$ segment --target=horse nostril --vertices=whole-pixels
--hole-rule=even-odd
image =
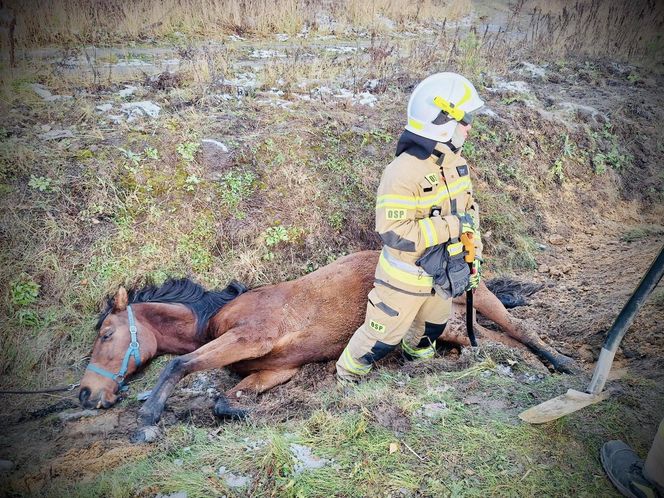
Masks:
[[[89,398],[91,394],[91,390],[86,387],[82,387],[79,393],[79,399],[81,403],[85,403]]]

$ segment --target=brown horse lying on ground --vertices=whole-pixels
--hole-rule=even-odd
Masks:
[[[79,398],[84,407],[109,407],[115,403],[125,380],[151,359],[161,354],[181,354],[165,367],[149,397],[140,410],[138,440],[146,440],[146,429],[158,422],[168,397],[182,378],[192,372],[227,367],[246,377],[226,394],[233,397],[238,391],[263,392],[292,378],[303,364],[337,359],[353,333],[364,320],[368,293],[372,286],[379,252],[363,251],[346,256],[323,268],[296,280],[249,290],[233,282],[225,290],[207,292],[200,286],[188,280],[169,281],[159,288],[150,287],[128,294],[122,287],[109,302],[98,323],[99,334],[93,348],[90,364],[81,382]],[[527,347],[560,371],[569,371],[574,361],[547,345],[520,320],[510,316],[499,300],[482,284],[475,293],[474,305],[478,312],[497,323],[510,337],[478,326],[478,336],[484,340],[503,342],[511,346]],[[463,326],[447,326],[440,340],[467,346],[469,342]],[[220,417],[243,417],[244,411],[232,408],[223,394],[217,401],[213,412]],[[130,331],[132,320],[135,327]]]

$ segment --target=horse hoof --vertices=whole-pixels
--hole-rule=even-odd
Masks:
[[[552,365],[556,371],[567,374],[576,375],[580,373],[581,371],[575,360],[570,357],[561,354],[557,357],[556,357],[554,362],[552,362]]]
[[[248,418],[248,411],[242,409],[234,408],[229,404],[227,400],[221,398],[217,400],[213,409],[213,412],[216,417],[221,419],[242,420]]]
[[[142,427],[135,432],[129,440],[134,444],[149,443],[153,442],[159,438],[160,432],[159,428],[153,425],[151,426]]]

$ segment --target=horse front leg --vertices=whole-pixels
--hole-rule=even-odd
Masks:
[[[274,341],[264,337],[259,340],[250,340],[250,330],[242,328],[235,328],[230,330],[220,337],[210,342],[193,352],[176,358],[169,363],[162,372],[150,396],[139,410],[138,419],[138,430],[132,439],[133,442],[148,442],[155,439],[158,433],[155,427],[161,416],[167,400],[181,379],[194,372],[224,367],[239,361],[261,357],[271,350]],[[228,404],[222,394],[216,404]],[[237,416],[244,415],[238,411]]]

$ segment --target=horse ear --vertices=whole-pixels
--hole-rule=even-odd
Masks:
[[[123,311],[127,308],[128,302],[128,296],[127,292],[125,288],[121,286],[114,297],[114,311]]]

